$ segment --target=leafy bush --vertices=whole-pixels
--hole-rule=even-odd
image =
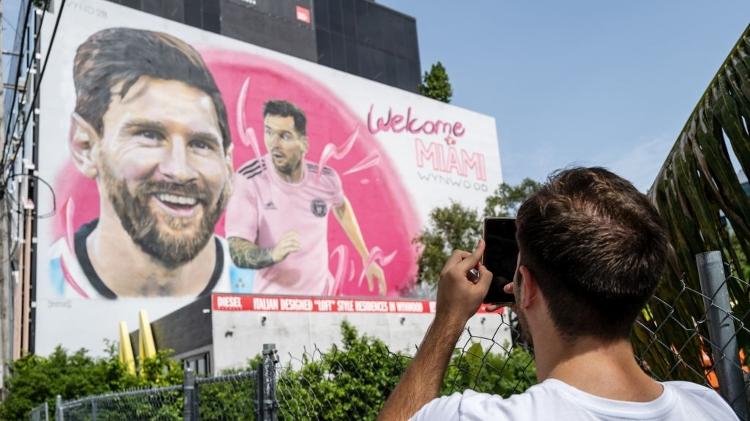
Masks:
[[[287,420],[324,419],[332,420],[345,419],[374,419],[391,390],[395,387],[408,362],[407,358],[398,354],[391,353],[382,341],[365,335],[359,336],[355,328],[345,321],[341,327],[343,345],[341,349],[334,346],[316,361],[304,356],[302,368],[297,371],[287,366],[280,374],[278,380],[277,397],[280,407],[280,418]]]
[[[168,358],[168,354],[161,350],[157,356],[144,362],[142,376],[131,375],[117,357],[114,345],[110,345],[107,358],[95,358],[88,355],[86,349],[71,353],[58,346],[49,357],[30,355],[14,361],[10,367],[10,376],[5,380],[8,396],[0,406],[0,420],[19,420],[26,419],[30,410],[46,401],[50,408],[54,408],[56,395],[61,395],[64,400],[72,400],[88,396],[136,388],[161,386],[181,383],[182,375],[179,364]]]
[[[289,420],[325,419],[330,420],[375,419],[388,396],[395,387],[411,358],[401,354],[391,352],[381,340],[364,335],[359,335],[354,327],[344,321],[341,326],[343,347],[334,347],[314,361],[306,357],[300,370],[287,367],[281,372],[278,380],[277,395],[280,407],[280,419]],[[456,352],[447,371],[441,393],[446,394],[471,388],[478,391],[508,396],[523,391],[535,382],[535,368],[532,355],[518,347],[508,354],[484,351],[479,343],[473,345],[464,353]]]
[[[383,341],[366,335],[360,335],[354,327],[345,322],[341,325],[342,345],[313,356],[304,356],[299,368],[287,366],[279,370],[277,381],[277,398],[279,405],[279,418],[285,420],[325,419],[330,420],[374,419],[410,361],[410,357],[390,351]],[[70,354],[58,347],[49,357],[30,356],[14,361],[7,383],[9,397],[0,406],[0,420],[26,420],[30,410],[46,400],[53,409],[55,396],[59,394],[67,401],[98,394],[182,384],[183,375],[180,366],[163,352],[144,363],[139,376],[129,374],[116,356],[112,347],[107,358],[92,358],[83,350]],[[447,371],[441,394],[470,389],[507,396],[523,391],[536,380],[532,356],[517,346],[511,353],[492,353],[490,349],[484,350],[480,344],[474,344],[463,352],[456,352]],[[205,421],[227,419],[254,420],[255,377],[234,375],[224,381],[198,384],[200,416]],[[182,419],[182,390],[158,393],[147,393],[97,400],[99,419],[116,420]],[[78,414],[85,419],[92,409],[87,404],[70,411],[71,418]],[[248,362],[248,370],[255,370],[261,363],[261,356],[256,356]]]
[[[481,344],[475,343],[462,354],[458,350],[454,355],[451,365],[447,369],[441,394],[448,395],[454,392],[461,392],[469,388],[484,393],[490,393],[508,397],[513,394],[522,392],[532,385],[536,383],[536,370],[532,355],[520,347],[515,347],[508,353],[492,353],[491,349],[483,350]]]

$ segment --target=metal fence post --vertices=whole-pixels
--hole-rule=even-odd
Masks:
[[[748,419],[748,404],[745,389],[743,374],[739,358],[734,322],[731,316],[731,310],[722,257],[720,250],[696,254],[696,260],[704,303],[706,310],[715,371],[717,375],[721,394],[731,406],[740,419]]]
[[[278,361],[277,351],[274,344],[263,344],[262,362],[257,369],[256,400],[256,419],[259,421],[277,421],[278,404],[276,397],[275,365]]]
[[[55,412],[55,421],[64,421],[64,416],[63,409],[62,405],[63,403],[61,395],[57,395],[56,397]]]
[[[48,403],[45,401],[43,405],[44,405],[44,419],[45,421],[49,421],[49,410]]]
[[[266,419],[272,421],[277,421],[278,405],[276,398],[276,373],[275,366],[278,361],[277,351],[274,344],[263,344],[263,363],[265,374],[264,373],[265,406],[268,416]]]
[[[264,406],[265,398],[265,359],[256,369],[256,396],[255,403],[256,421],[266,421],[265,414],[265,404]]]
[[[97,410],[96,399],[92,399],[91,402],[92,421],[97,421]]]
[[[197,403],[195,373],[190,367],[186,367],[184,372],[183,391],[183,396],[184,400],[183,405],[183,419],[186,421],[198,421],[199,419],[198,408]]]

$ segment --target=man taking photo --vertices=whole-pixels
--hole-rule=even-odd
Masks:
[[[380,420],[456,420],[460,419],[537,420],[733,420],[737,418],[725,401],[713,390],[688,382],[657,382],[644,373],[636,362],[629,336],[637,316],[653,293],[664,269],[668,248],[668,238],[662,221],[650,201],[627,181],[602,168],[576,168],[558,172],[520,207],[516,220],[519,255],[514,280],[504,288],[516,296],[515,311],[525,335],[534,348],[539,384],[507,399],[470,390],[436,399],[451,355],[467,321],[482,303],[493,276],[480,262],[485,247],[481,240],[475,252],[456,251],[444,265],[438,287],[436,315],[415,357],[380,413]],[[469,280],[467,272],[479,264],[480,277],[476,283]]]

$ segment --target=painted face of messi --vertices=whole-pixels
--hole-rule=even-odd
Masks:
[[[304,157],[307,151],[308,146],[306,137],[300,134],[295,127],[294,118],[291,116],[284,117],[270,114],[264,118],[264,141],[268,152],[275,168],[282,175],[290,176],[296,173],[300,168]]]
[[[168,267],[180,265],[194,258],[206,245],[213,234],[214,227],[224,208],[230,192],[231,150],[225,150],[215,108],[211,99],[206,93],[182,82],[141,77],[129,90],[125,97],[113,94],[111,103],[103,118],[103,132],[98,155],[99,191],[106,196],[125,230],[141,249]],[[100,217],[105,217],[106,210],[104,205]],[[116,86],[113,92],[119,92],[120,87]]]

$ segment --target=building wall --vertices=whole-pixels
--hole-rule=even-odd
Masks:
[[[198,28],[217,33],[370,79],[415,93],[421,80],[421,74],[416,23],[414,18],[368,0],[109,0],[113,2]],[[309,12],[310,21],[306,22],[298,16],[298,7]]]
[[[420,65],[416,25],[414,18],[367,0],[314,0],[315,27],[317,42],[317,59],[318,63],[409,91],[416,92],[420,79]]]
[[[224,35],[283,53],[316,62],[315,33],[311,18],[309,23],[298,19],[296,13],[297,6],[307,9],[312,13],[312,0],[109,0],[113,2],[198,28]]]
[[[357,328],[360,333],[383,340],[393,352],[402,351],[412,356],[435,315],[430,313],[416,314],[390,313],[386,314],[302,313],[244,312],[229,312],[213,311],[213,359],[216,372],[229,368],[246,367],[248,359],[261,352],[264,343],[275,343],[282,364],[291,363],[295,368],[299,366],[303,355],[313,356],[316,349],[327,352],[333,344],[341,345],[341,324],[345,319]],[[511,343],[508,316],[489,313],[480,313],[471,318],[467,325],[472,337],[465,331],[458,343],[461,348],[468,340],[481,341],[485,349],[493,341],[479,338],[494,338],[496,344]]]
[[[103,0],[75,0],[76,7],[66,8],[50,55],[49,67],[61,70],[46,74],[42,84],[42,98],[39,125],[39,177],[46,179],[56,195],[39,196],[36,209],[58,210],[39,222],[36,297],[35,350],[43,356],[58,346],[102,352],[102,338],[115,339],[120,320],[135,327],[139,310],[144,309],[155,319],[194,301],[194,296],[166,290],[161,294],[142,292],[117,295],[100,287],[116,284],[117,275],[106,266],[95,270],[82,250],[87,242],[74,239],[90,236],[94,220],[102,230],[118,225],[119,216],[100,211],[102,204],[112,203],[112,196],[99,195],[99,172],[93,177],[76,166],[68,138],[79,121],[71,117],[79,100],[96,101],[96,90],[77,92],[74,77],[76,55],[96,34],[113,49],[128,46],[115,54],[116,61],[129,64],[150,63],[177,77],[196,70],[186,64],[151,56],[152,48],[140,48],[144,28],[182,40],[182,48],[200,54],[222,97],[232,148],[231,159],[223,147],[211,153],[212,188],[217,194],[235,180],[234,198],[255,193],[246,173],[268,159],[264,136],[263,108],[266,101],[283,98],[306,112],[307,159],[312,170],[322,167],[324,177],[310,176],[305,186],[311,197],[284,192],[272,193],[261,188],[259,195],[270,200],[247,201],[248,212],[234,212],[212,225],[215,241],[204,246],[219,245],[211,277],[201,276],[182,266],[174,269],[174,285],[190,285],[223,293],[310,296],[407,298],[415,294],[417,250],[413,243],[433,209],[456,201],[470,207],[479,207],[502,178],[495,122],[493,118],[239,40]],[[288,260],[285,269],[290,282],[275,284],[254,271],[233,266],[223,240],[231,228],[256,230],[261,223],[281,232],[315,226],[319,231],[303,243],[320,261]],[[188,129],[219,130],[214,107],[186,110],[197,103],[181,101],[173,88],[182,93],[184,85],[146,82],[139,106],[129,103],[127,117],[138,116]],[[147,174],[168,158],[168,142],[161,142],[158,156],[146,142],[131,150],[130,159],[117,159],[118,174]],[[366,261],[351,235],[329,211],[343,195],[356,213],[358,230],[367,246]],[[189,20],[187,14],[199,10],[182,3],[182,19],[209,27],[216,13],[205,9]],[[130,268],[118,268],[116,272],[148,266],[139,263],[162,259],[164,250],[151,250],[148,254],[129,257]],[[374,262],[384,270],[382,285],[365,282],[365,269]],[[161,3],[157,12],[180,18],[180,3]],[[147,274],[132,272],[127,279],[144,280],[164,276],[161,265]],[[296,197],[303,197],[291,215],[279,204]],[[122,260],[123,248],[106,252],[108,258]],[[42,33],[51,35],[54,21],[46,18]],[[312,270],[327,264],[328,274],[309,276]],[[273,169],[255,180],[272,183]],[[81,79],[99,78],[87,66]],[[205,168],[194,165],[198,160],[189,159],[191,169],[203,174]],[[237,177],[221,170],[228,161]],[[115,78],[111,68],[103,65],[103,73]],[[193,262],[198,254],[194,249],[186,262]]]

